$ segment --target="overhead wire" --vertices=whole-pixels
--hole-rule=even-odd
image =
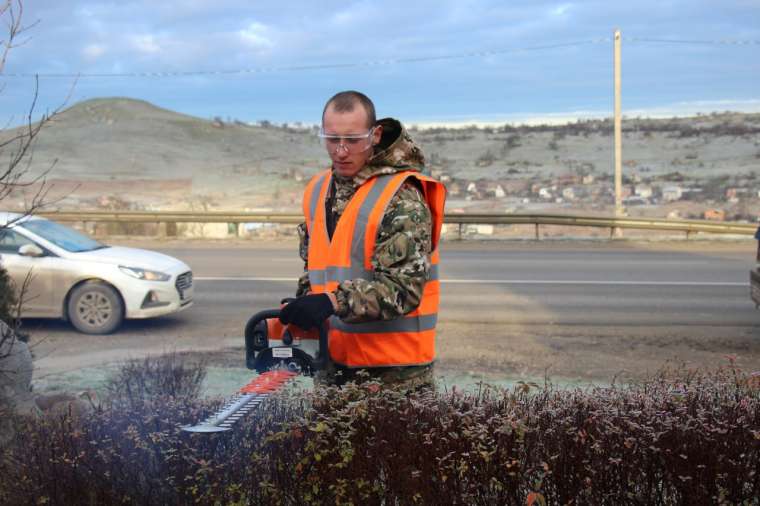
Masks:
[[[653,38],[631,37],[624,37],[623,42],[639,42],[656,43],[675,44],[708,45],[760,45],[760,40],[736,39],[722,39],[700,40],[678,39],[665,39]]]
[[[277,72],[285,72],[338,69],[379,66],[438,61],[492,56],[513,53],[536,51],[610,42],[611,38],[599,38],[599,39],[514,48],[473,51],[441,55],[385,59],[342,63],[311,64],[234,69],[180,71],[158,71],[136,72],[102,73],[34,73],[30,72],[20,73],[6,73],[3,77],[73,78],[134,78],[155,77],[159,78],[174,77],[219,76],[258,74]]]
[[[158,78],[221,76],[248,75],[281,72],[292,72],[395,65],[409,63],[418,63],[493,56],[515,53],[546,50],[594,44],[610,43],[612,39],[608,37],[569,42],[513,48],[473,51],[449,54],[338,63],[268,66],[234,69],[174,71],[148,71],[97,73],[86,72],[76,73],[13,72],[3,74],[3,77],[26,78],[30,77],[51,78]],[[694,40],[684,39],[668,39],[637,37],[624,37],[622,42],[694,45],[760,45],[760,40],[724,39]]]

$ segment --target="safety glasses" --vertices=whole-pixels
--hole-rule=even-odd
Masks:
[[[326,133],[321,129],[318,136],[327,150],[331,152],[336,152],[341,149],[351,153],[356,153],[365,151],[372,148],[371,139],[376,127],[372,127],[366,134],[356,134],[338,135]]]

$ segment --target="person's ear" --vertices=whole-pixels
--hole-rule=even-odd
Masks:
[[[382,125],[376,125],[373,130],[372,143],[373,146],[378,145],[381,139],[382,135],[383,129]]]

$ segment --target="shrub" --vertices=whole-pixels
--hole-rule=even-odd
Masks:
[[[32,368],[32,357],[27,343],[29,338],[27,334],[20,331],[20,320],[16,318],[18,307],[18,298],[16,294],[15,285],[0,261],[0,445],[4,445],[7,439],[11,437],[14,429],[10,422],[19,401],[28,396],[31,384]]]
[[[484,167],[492,165],[496,159],[495,155],[490,151],[490,149],[478,157],[475,163],[479,166]]]
[[[175,352],[152,357],[147,357],[142,360],[133,360],[125,363],[107,380],[104,388],[109,398],[115,403],[125,403],[129,406],[141,404],[150,399],[166,397],[184,401],[198,398],[201,392],[203,382],[206,376],[206,362],[202,358],[200,362],[190,363],[185,356]]]
[[[14,285],[13,284],[7,271],[0,261],[0,321],[6,322],[9,326],[14,327],[14,319],[13,311],[17,303]]]
[[[537,491],[553,504],[701,504],[725,502],[755,504],[760,490],[756,466],[760,458],[760,405],[757,392],[734,367],[710,374],[684,370],[668,371],[639,386],[566,391],[548,387],[534,391],[527,385],[509,392],[488,388],[477,394],[453,393],[445,397],[407,397],[390,392],[357,398],[352,391],[335,391],[318,402],[306,422],[293,426],[272,455],[291,455],[295,439],[302,457],[286,476],[294,477],[283,484],[295,497],[294,503],[407,503],[412,499],[424,504],[524,504],[529,493]],[[314,489],[315,475],[322,488]]]
[[[522,384],[511,390],[486,387],[475,393],[460,392],[403,394],[369,383],[306,393],[290,390],[267,401],[233,432],[213,435],[186,434],[178,428],[206,417],[219,403],[146,397],[142,404],[110,403],[78,423],[69,417],[24,420],[26,425],[0,463],[0,499],[3,503],[102,504],[526,504],[527,497],[541,497],[551,504],[757,504],[760,493],[760,402],[757,379],[732,365],[713,371],[665,370],[644,383],[584,390]]]

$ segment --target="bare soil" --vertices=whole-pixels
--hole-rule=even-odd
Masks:
[[[749,370],[760,370],[760,340],[753,329],[740,330],[732,329],[728,338],[721,335],[728,329],[715,327],[686,327],[666,328],[630,327],[564,327],[560,329],[549,326],[530,328],[509,329],[500,324],[500,332],[510,338],[496,341],[481,336],[495,335],[488,325],[475,325],[447,324],[441,328],[439,336],[440,368],[442,372],[453,373],[467,372],[491,378],[508,377],[538,378],[548,377],[563,381],[611,382],[617,379],[627,381],[645,378],[669,364],[684,364],[696,368],[713,368],[735,359],[739,365]],[[466,342],[459,336],[467,336]]]

